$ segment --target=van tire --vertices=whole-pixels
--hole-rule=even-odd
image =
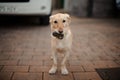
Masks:
[[[49,25],[49,16],[51,15],[47,15],[45,16],[41,16],[40,19],[40,24],[45,25]]]

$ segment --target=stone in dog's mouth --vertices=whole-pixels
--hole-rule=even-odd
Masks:
[[[55,32],[54,31],[52,35],[57,38],[59,39],[63,39],[64,38],[64,34]]]

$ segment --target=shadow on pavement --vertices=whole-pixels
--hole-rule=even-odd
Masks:
[[[33,27],[37,26],[42,27],[47,25],[42,25],[42,23],[39,19],[39,17],[35,17],[23,16],[0,16],[0,28],[3,27],[1,28],[5,27],[3,28],[10,28],[8,27],[12,28],[10,27],[14,28],[15,26],[15,28],[18,27],[16,28],[23,27]]]

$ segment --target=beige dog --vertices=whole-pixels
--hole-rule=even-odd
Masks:
[[[57,53],[63,53],[64,55],[63,59],[61,63],[61,73],[64,75],[68,74],[68,69],[67,71],[65,63],[67,59],[69,56],[71,48],[72,42],[72,35],[69,25],[71,21],[71,19],[69,15],[67,14],[57,13],[59,14],[57,14],[50,16],[51,33],[51,35],[52,39],[51,37],[51,43],[52,53],[53,63],[52,67],[49,71],[50,74],[52,74],[56,73],[57,69],[57,63],[58,65],[57,60]]]

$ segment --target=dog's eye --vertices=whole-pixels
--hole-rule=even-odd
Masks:
[[[54,21],[54,23],[59,23],[56,21]]]
[[[63,24],[64,23],[67,21],[63,20]]]

